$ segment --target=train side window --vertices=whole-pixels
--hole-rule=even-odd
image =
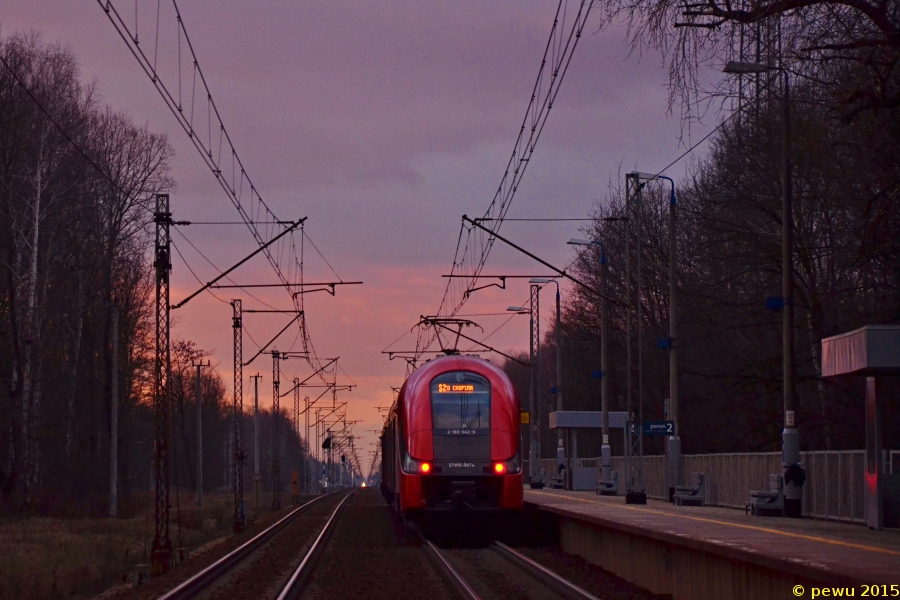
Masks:
[[[490,428],[490,417],[491,387],[487,379],[475,373],[464,371],[456,371],[436,376],[431,383],[431,396],[433,428],[454,433],[468,432]]]

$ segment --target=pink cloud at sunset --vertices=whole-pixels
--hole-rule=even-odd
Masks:
[[[481,216],[496,190],[520,126],[556,8],[555,1],[459,1],[314,2],[197,0],[181,5],[186,26],[229,133],[259,191],[281,219],[309,218],[304,229],[342,279],[365,285],[339,287],[335,295],[311,294],[304,300],[310,331],[318,356],[335,357],[358,388],[344,395],[365,447],[382,423],[376,407],[391,402],[391,386],[401,385],[407,365],[401,360],[390,361],[381,352],[399,337],[394,349],[407,350],[416,341],[409,331],[421,315],[434,314],[441,301],[463,214]],[[620,168],[660,169],[682,152],[680,122],[667,116],[666,74],[658,55],[630,56],[622,30],[598,31],[589,21],[509,217],[586,217]],[[173,174],[179,184],[171,199],[175,218],[197,221],[235,221],[236,213],[95,1],[6,0],[0,10],[0,35],[32,30],[71,49],[80,61],[84,81],[96,81],[104,102],[154,131],[166,132],[176,151]],[[242,297],[246,308],[260,303],[235,289],[199,296],[176,315],[175,335],[214,352],[213,361],[230,383],[232,334],[228,299]],[[564,241],[578,233],[579,223],[505,223],[503,232],[554,264],[567,265],[574,255]],[[221,269],[231,265],[256,247],[246,228],[235,226],[183,227],[184,235]],[[526,282],[476,293],[462,313],[496,313],[528,299]],[[542,274],[547,270],[498,243],[484,272]],[[245,322],[252,339],[244,339],[245,358],[284,326],[286,315],[247,315]],[[526,348],[528,317],[514,317],[488,342],[505,351]],[[239,282],[270,283],[275,279],[264,259],[253,259],[234,276]],[[173,238],[199,279],[206,282],[218,273],[176,234]],[[173,301],[200,287],[181,261],[174,262]],[[307,279],[333,280],[331,268],[307,245]],[[271,359],[260,358],[246,372],[264,374],[262,404],[270,404]],[[252,293],[271,306],[289,308],[285,290],[260,288]],[[155,5],[139,1],[146,41],[151,38]],[[487,335],[510,316],[493,314],[477,318]],[[284,378],[309,375],[310,367],[286,362]],[[274,346],[286,351],[297,332],[285,333]],[[692,132],[697,140],[710,129],[702,126]],[[550,292],[541,306],[551,315]],[[683,172],[683,162],[670,175]]]

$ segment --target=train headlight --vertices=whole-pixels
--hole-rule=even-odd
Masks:
[[[494,472],[497,474],[501,474],[505,473],[506,469],[506,465],[502,462],[498,462],[494,464]]]
[[[430,472],[431,470],[431,465],[427,462],[422,462],[420,465],[419,469],[422,474],[426,474]]]

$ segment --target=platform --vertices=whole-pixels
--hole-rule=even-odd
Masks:
[[[814,520],[747,516],[740,510],[712,507],[680,507],[652,500],[646,506],[626,505],[623,497],[606,497],[587,492],[525,490],[526,506],[556,514],[560,520],[560,543],[566,551],[580,556],[656,593],[671,593],[674,598],[707,597],[728,598],[795,597],[791,592],[793,585],[816,586],[853,586],[861,595],[861,586],[875,584],[891,586],[900,584],[900,530],[874,531],[863,526]]]

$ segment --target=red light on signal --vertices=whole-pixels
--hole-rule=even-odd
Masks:
[[[500,474],[504,473],[505,469],[505,465],[502,463],[495,463],[494,468],[494,472],[498,474]]]
[[[429,463],[425,462],[421,464],[420,469],[421,473],[425,474],[429,473],[431,469],[431,465]]]

